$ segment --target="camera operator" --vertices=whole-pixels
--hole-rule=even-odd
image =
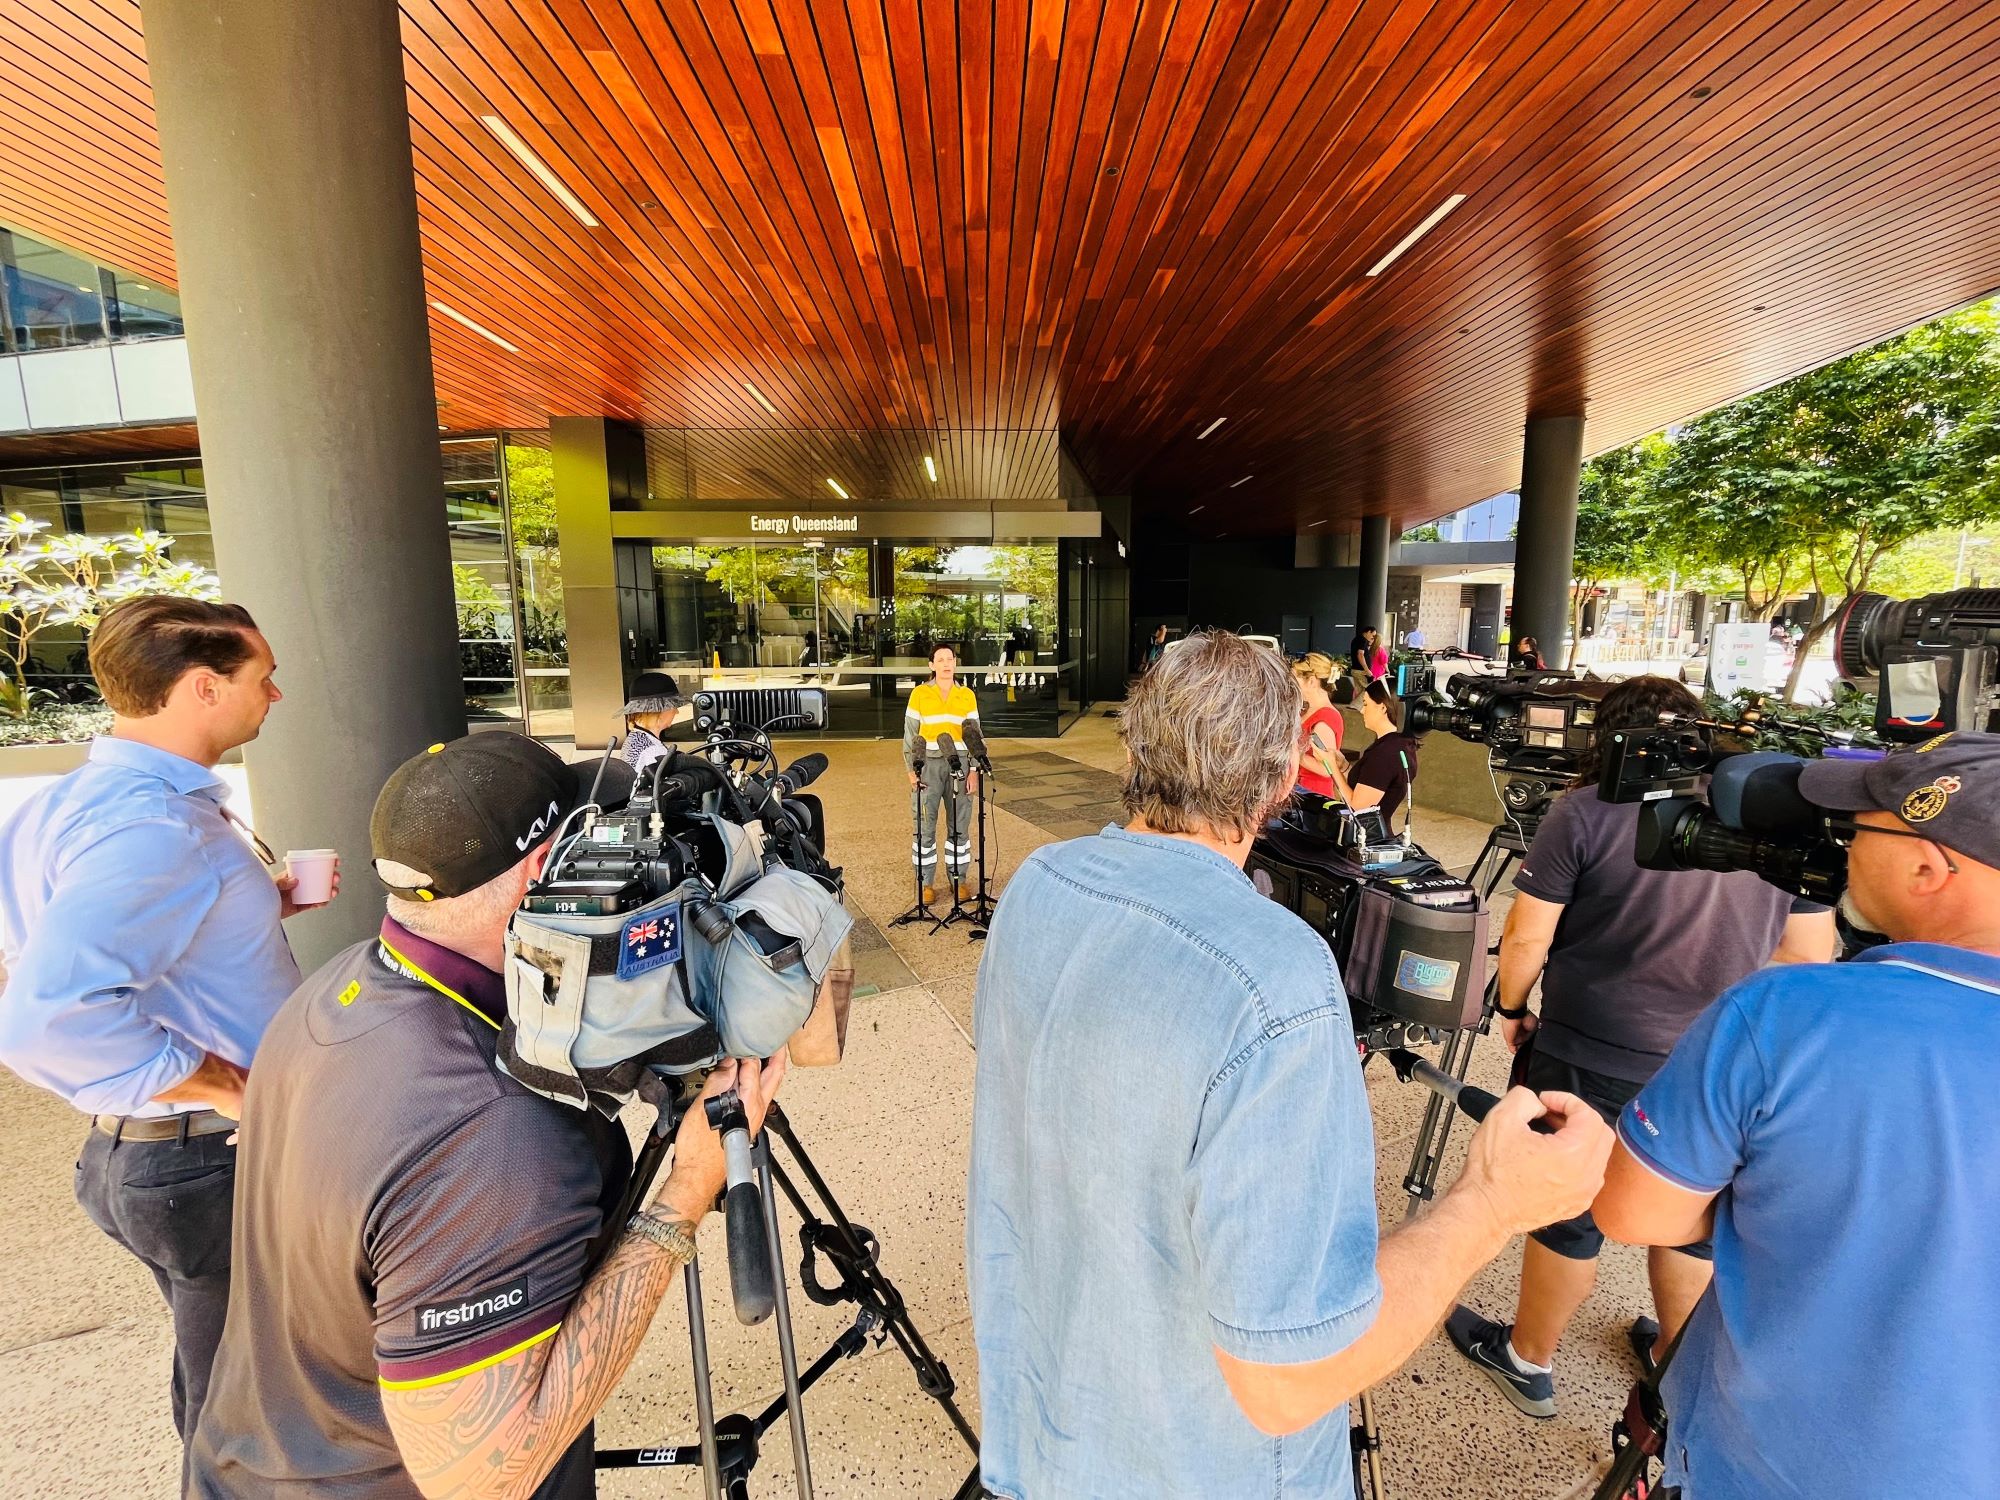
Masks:
[[[1843,964],[1778,968],[1743,980],[1705,1011],[1618,1120],[1619,1145],[1594,1213],[1610,1236],[1661,1246],[1713,1235],[1714,1293],[1696,1309],[1664,1383],[1671,1420],[1666,1478],[1689,1500],[1861,1500],[1889,1494],[1991,1495],[2000,1436],[2000,1360],[1982,1302],[2000,1282],[1994,1211],[2000,1200],[2000,1096],[1991,1077],[2000,1023],[2000,735],[1954,732],[1872,762],[1814,760],[1800,776],[1799,793],[1831,815],[1828,832],[1849,849],[1846,911],[1891,940]]]
[[[1656,728],[1663,713],[1699,717],[1702,705],[1688,689],[1668,679],[1646,675],[1619,684],[1603,697],[1575,785],[1547,812],[1519,871],[1500,949],[1498,1013],[1503,1038],[1516,1053],[1515,1080],[1531,1088],[1562,1089],[1584,1098],[1609,1121],[1657,1070],[1683,1032],[1719,993],[1766,962],[1824,962],[1834,954],[1833,914],[1783,892],[1750,873],[1642,870],[1634,852],[1639,806],[1604,802],[1597,794],[1600,747],[1609,731]],[[1461,1307],[1449,1322],[1452,1341],[1522,1412],[1541,1419],[1556,1414],[1552,1361],[1563,1333],[1594,1287],[1603,1236],[1588,1212],[1536,1230],[1525,1247],[1518,1303],[1511,1325],[1501,1325]],[[1709,1281],[1709,1248],[1701,1235],[1675,1248],[1657,1248],[1649,1255],[1649,1277],[1658,1323],[1641,1318],[1631,1336],[1642,1360],[1651,1360],[1655,1337],[1670,1341]],[[1526,1002],[1538,978],[1542,984],[1542,1014],[1529,1012]]]
[[[910,786],[919,799],[911,855],[920,875],[923,902],[934,899],[939,873],[937,840],[940,812],[948,812],[944,866],[962,899],[972,894],[965,878],[970,865],[974,811],[972,796],[978,786],[978,765],[986,760],[986,746],[978,717],[977,699],[971,689],[955,682],[956,654],[950,645],[937,645],[931,653],[932,680],[916,685],[907,704],[903,745]],[[948,734],[956,744],[964,779],[956,793],[952,785],[955,775],[941,742]]]
[[[1363,724],[1376,738],[1361,754],[1348,775],[1350,805],[1360,812],[1380,806],[1384,819],[1390,821],[1409,795],[1418,770],[1418,738],[1403,731],[1404,703],[1383,682],[1370,682],[1360,698]]]
[[[90,1220],[147,1266],[171,1312],[174,1332],[172,1407],[177,1430],[189,1440],[202,1409],[229,1295],[235,1122],[247,1072],[269,1022],[300,977],[280,921],[293,914],[290,877],[273,880],[270,854],[223,807],[229,790],[213,769],[225,752],[253,740],[280,695],[270,648],[246,610],[235,605],[153,595],[109,609],[89,640],[89,667],[113,714],[112,732],[93,741],[86,764],[28,798],[0,831],[0,937],[8,979],[0,1019],[0,1059],[23,1078],[60,1096],[93,1119],[77,1160],[74,1191]]]
[[[296,991],[272,1025],[245,1100],[236,1280],[207,1408],[194,1442],[191,1496],[582,1497],[595,1493],[590,1423],[628,1366],[674,1276],[693,1254],[693,1232],[725,1181],[722,1147],[697,1104],[681,1123],[670,1173],[651,1205],[624,1224],[607,1224],[631,1166],[619,1123],[548,1100],[495,1069],[495,1046],[507,1012],[502,972],[506,930],[564,817],[584,801],[597,765],[571,766],[526,736],[491,732],[436,746],[397,769],[377,799],[371,826],[376,873],[391,894],[380,936],[339,954]],[[754,1130],[785,1069],[782,1057],[767,1065],[724,1063],[708,1080],[706,1094],[737,1086]],[[586,1282],[584,1270],[602,1236],[613,1246]]]
[[[1460,1286],[1519,1230],[1583,1207],[1599,1180],[1611,1133],[1578,1099],[1512,1090],[1473,1136],[1466,1172],[1426,1215],[1378,1242],[1372,1133],[1347,1003],[1326,942],[1300,919],[1260,894],[1243,873],[1254,836],[1295,785],[1300,695],[1281,657],[1236,635],[1201,632],[1184,639],[1134,686],[1121,718],[1129,824],[1032,853],[1000,901],[977,984],[977,1066],[966,1247],[984,1417],[983,1482],[1008,1500],[1196,1494],[1233,1497],[1347,1494],[1352,1458],[1343,1404],[1399,1366],[1433,1329]],[[1561,1123],[1548,1137],[1528,1128],[1545,1110]]]

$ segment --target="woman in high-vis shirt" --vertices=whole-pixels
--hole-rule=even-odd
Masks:
[[[945,864],[962,900],[971,894],[965,879],[970,863],[973,814],[972,793],[977,787],[978,765],[986,760],[986,746],[979,723],[976,699],[971,689],[955,681],[957,658],[950,645],[938,645],[931,654],[932,678],[914,687],[906,711],[904,746],[915,807],[912,858],[922,882],[922,898],[927,904],[936,894],[938,866],[937,823],[947,795],[952,796],[951,817],[945,832]],[[940,744],[945,735],[954,743],[964,775],[958,790],[953,790],[954,772]]]

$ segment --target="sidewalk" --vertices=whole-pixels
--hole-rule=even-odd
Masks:
[[[957,1378],[965,1409],[977,1424],[977,1385],[963,1277],[962,1236],[974,1058],[969,1032],[978,949],[959,928],[937,935],[887,924],[911,902],[905,780],[894,742],[820,744],[833,766],[813,789],[825,797],[835,859],[844,864],[858,926],[859,989],[842,1067],[794,1073],[783,1102],[846,1211],[882,1236],[884,1268],[903,1292],[918,1327]],[[0,1493],[102,1500],[167,1500],[173,1493],[179,1450],[167,1413],[168,1323],[148,1275],[88,1224],[70,1197],[69,1175],[84,1123],[61,1103],[0,1072],[0,1178],[11,1186],[0,1251],[11,1273],[0,1286],[0,1380]],[[1569,1496],[1608,1453],[1607,1433],[1631,1376],[1622,1330],[1645,1305],[1643,1254],[1615,1245],[1606,1251],[1601,1288],[1576,1322],[1559,1371],[1561,1416],[1539,1424],[1518,1415],[1437,1336],[1377,1393],[1385,1462],[1395,1500],[1470,1500]],[[835,1368],[807,1398],[815,1487],[821,1497],[949,1497],[970,1467],[970,1456],[892,1346]],[[1041,844],[1103,822],[1105,777],[1123,762],[1112,720],[1092,715],[1060,741],[995,742],[1002,801],[995,841],[1003,874]],[[637,1360],[597,1427],[609,1447],[692,1440],[694,1430],[684,1305],[669,1296]],[[710,1346],[718,1412],[759,1408],[782,1389],[771,1331],[741,1329],[728,1306],[720,1224],[712,1221],[703,1238]],[[1386,1223],[1401,1218],[1407,1201],[1400,1185],[1426,1096],[1371,1067],[1378,1159],[1377,1190]],[[1448,863],[1470,861],[1486,830],[1440,813],[1420,813],[1419,836]],[[684,1471],[606,1475],[604,1497],[699,1496],[699,1477]],[[850,1322],[851,1310],[818,1308],[792,1293],[802,1364]],[[790,1452],[782,1421],[768,1436],[752,1492],[762,1497],[792,1494]],[[1076,789],[1028,805],[1008,760],[1059,756],[1073,768],[1040,762],[1042,776],[1076,777]],[[1467,1297],[1487,1314],[1507,1315],[1519,1246],[1476,1280]],[[1504,1084],[1505,1048],[1481,1041],[1471,1075],[1487,1088]],[[1457,1173],[1467,1133],[1455,1130],[1443,1180]],[[344,900],[371,900],[366,881],[353,881]],[[1072,794],[1079,800],[1054,813],[1042,805]],[[1116,1167],[1115,1146],[1095,1158]]]

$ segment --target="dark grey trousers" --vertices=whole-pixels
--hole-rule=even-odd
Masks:
[[[175,1342],[171,1412],[185,1446],[192,1439],[208,1390],[211,1368],[223,1328],[228,1303],[236,1151],[226,1132],[193,1137],[184,1142],[118,1140],[93,1127],[84,1143],[75,1170],[75,1197],[93,1223],[142,1262],[152,1274],[172,1315]]]

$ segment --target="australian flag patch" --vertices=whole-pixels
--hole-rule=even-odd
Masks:
[[[682,955],[681,924],[682,902],[674,901],[661,906],[651,906],[629,919],[622,929],[616,975],[622,980],[634,978],[679,960]]]

